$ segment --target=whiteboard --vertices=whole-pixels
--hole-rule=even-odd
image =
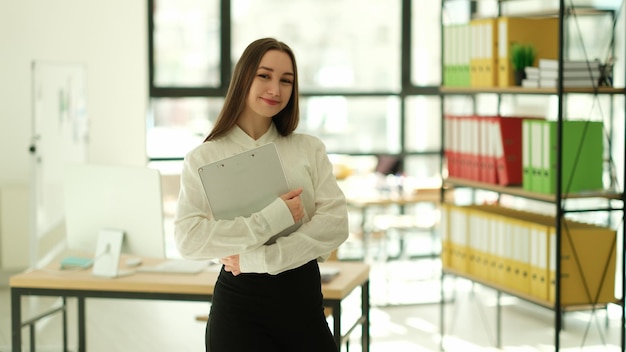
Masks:
[[[37,246],[37,240],[61,224],[64,219],[63,180],[64,176],[64,166],[69,163],[78,163],[87,161],[88,131],[88,122],[86,96],[86,70],[83,64],[69,63],[43,62],[36,61],[32,63],[33,113],[33,126],[31,148],[33,160],[33,219],[32,241],[31,246]]]

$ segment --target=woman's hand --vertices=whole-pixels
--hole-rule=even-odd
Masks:
[[[288,192],[279,197],[284,200],[292,215],[294,222],[297,223],[304,218],[304,208],[300,196],[303,190],[302,188],[299,188]]]
[[[225,271],[230,272],[235,276],[239,275],[241,273],[240,269],[239,256],[238,254],[234,255],[220,259],[220,264],[221,262],[224,266]]]

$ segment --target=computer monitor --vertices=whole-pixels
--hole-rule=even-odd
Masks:
[[[64,183],[64,195],[67,249],[90,253],[95,253],[99,233],[101,229],[118,229],[124,232],[122,252],[140,256],[165,258],[165,250],[163,205],[160,174],[157,170],[146,167],[118,166],[111,166],[88,164],[66,165]]]

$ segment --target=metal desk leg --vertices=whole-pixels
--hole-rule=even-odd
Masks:
[[[86,352],[86,331],[85,308],[85,297],[77,297],[78,315],[78,352]]]
[[[445,283],[445,275],[442,270],[440,281],[440,297],[439,312],[440,322],[439,320],[440,326],[440,340],[439,351],[444,351],[445,323],[445,291],[444,287]]]
[[[362,352],[369,352],[370,348],[370,334],[369,336],[370,329],[369,310],[370,312],[369,291],[369,279],[361,286],[362,294],[362,314],[364,318],[362,325],[362,334],[361,336]]]
[[[341,320],[342,311],[341,310],[341,301],[337,301],[337,303],[332,305],[333,321],[333,333],[338,349],[341,350],[342,343]]]
[[[11,318],[12,340],[12,352],[21,352],[22,348],[21,331],[21,295],[17,289],[11,288]]]
[[[35,337],[36,331],[35,326],[36,325],[33,324],[29,325],[29,338],[30,348],[31,352],[35,352],[36,346],[36,335]]]
[[[62,304],[64,308],[62,312],[63,339],[63,351],[68,352],[69,352],[68,345],[68,336],[67,332],[68,328],[67,311],[67,299],[64,295],[62,298]]]
[[[497,294],[497,301],[496,314],[497,326],[496,331],[497,329],[496,346],[499,350],[500,349],[502,348],[501,333],[501,303],[501,293],[498,289]]]
[[[367,224],[366,219],[367,214],[366,209],[366,207],[363,207],[361,213],[361,228],[360,228],[362,240],[363,261],[365,262],[368,260],[369,250],[369,234],[366,228]]]

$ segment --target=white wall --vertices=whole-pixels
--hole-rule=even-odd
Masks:
[[[89,162],[109,164],[146,165],[145,130],[148,95],[147,70],[147,5],[145,0],[43,0],[0,0],[0,187],[10,185],[28,185],[31,177],[30,156],[28,150],[30,144],[32,124],[31,100],[31,64],[34,60],[57,62],[84,63],[87,68],[87,107],[90,124],[90,142],[88,150]]]

